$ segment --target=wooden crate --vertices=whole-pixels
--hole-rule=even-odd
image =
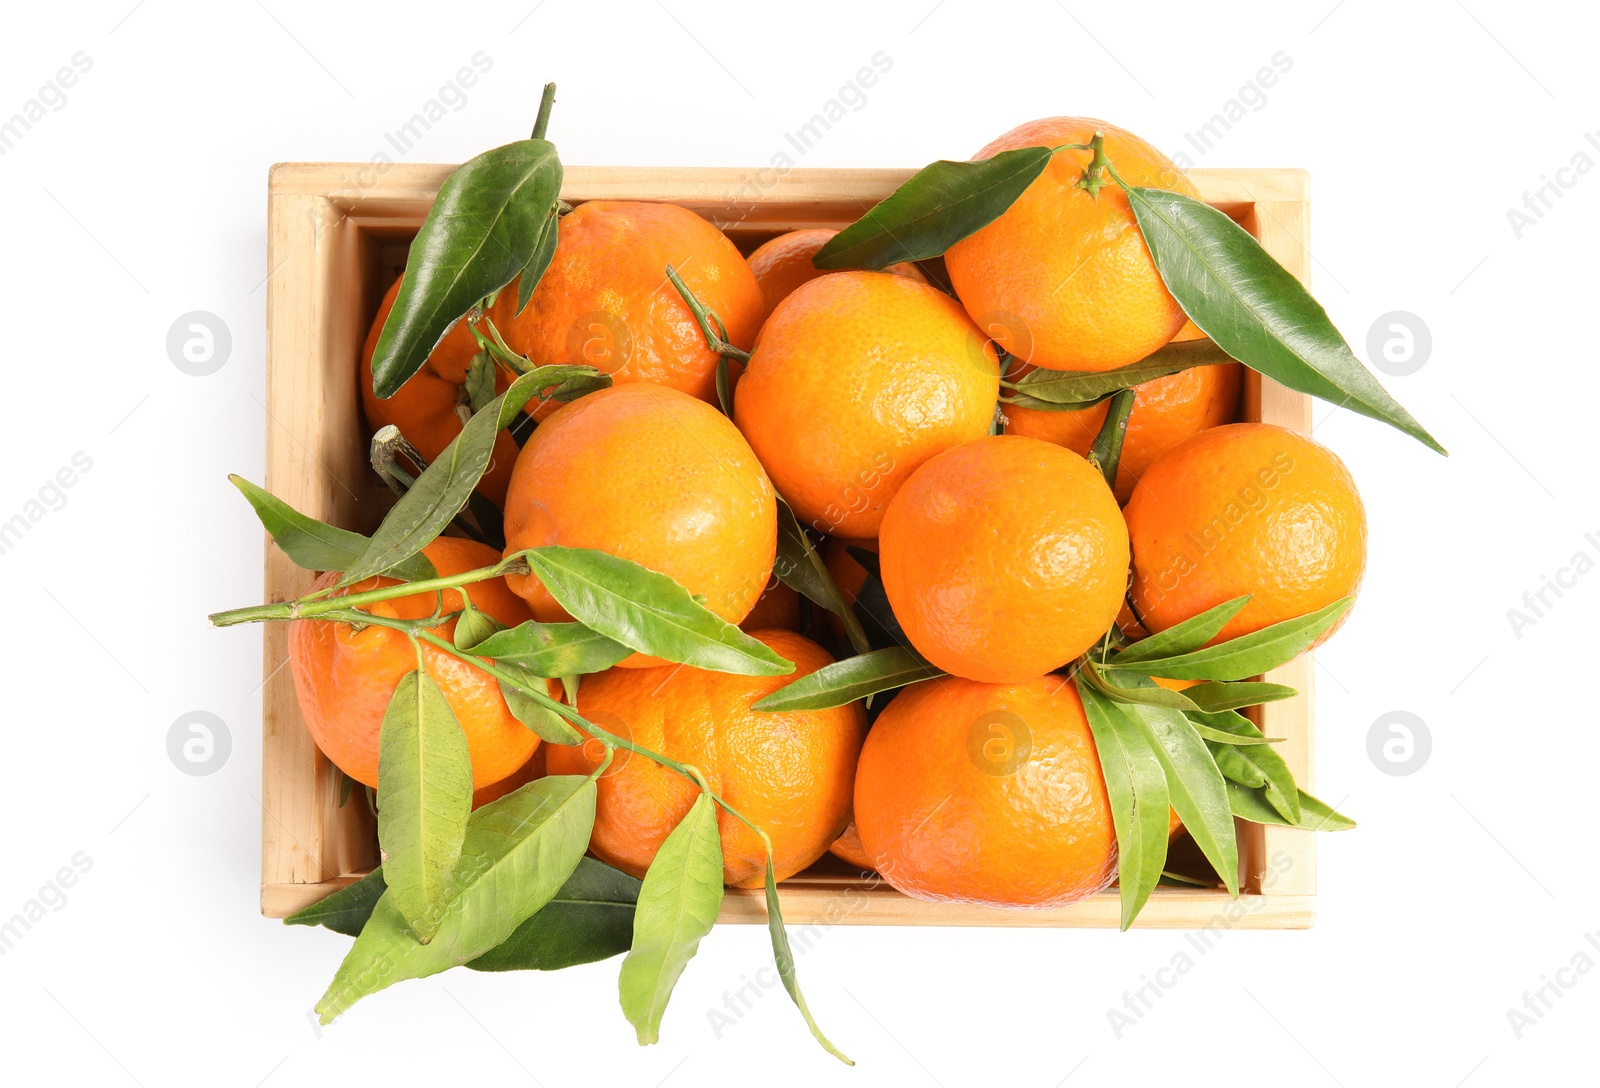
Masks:
[[[361,345],[383,291],[404,262],[406,249],[451,168],[445,165],[277,164],[270,173],[268,231],[267,487],[296,508],[334,524],[370,532],[388,506],[388,496],[370,469],[356,376]],[[263,725],[262,913],[283,917],[350,883],[377,864],[376,824],[359,795],[339,807],[339,772],[318,752],[303,723],[286,663],[286,626],[266,626]],[[771,170],[569,167],[563,193],[565,200],[622,199],[676,202],[717,223],[745,250],[779,231],[802,227],[842,227],[897,187],[909,170]],[[1315,859],[1312,832],[1240,823],[1241,899],[1216,889],[1158,888],[1138,920],[1140,926],[1179,928],[1304,928],[1314,921]],[[877,924],[1113,927],[1119,920],[1115,888],[1062,910],[1020,911],[916,901],[827,859],[784,884],[784,914],[792,924]],[[1237,220],[1303,282],[1309,277],[1307,175],[1298,170],[1196,170],[1190,174],[1202,197]],[[1258,722],[1269,736],[1286,738],[1280,749],[1300,784],[1312,789],[1311,658],[1305,656],[1266,677],[1299,689],[1298,697],[1259,708]],[[1309,399],[1248,372],[1243,416],[1310,433]],[[312,577],[267,542],[264,599],[277,602],[304,594]],[[721,920],[762,923],[766,916],[760,891],[728,891]]]

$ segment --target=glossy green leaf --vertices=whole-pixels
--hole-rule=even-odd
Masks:
[[[324,1025],[362,998],[403,980],[424,977],[470,962],[504,942],[566,883],[587,848],[594,818],[596,790],[593,781],[579,776],[551,776],[531,783],[473,812],[453,883],[455,887],[433,941],[419,945],[387,891],[383,894],[316,1009]]]
[[[1251,235],[1223,213],[1186,195],[1159,189],[1130,187],[1126,191],[1138,224],[1164,282],[1191,320],[1226,353],[1283,385],[1394,426],[1441,454],[1447,452],[1383,387],[1353,353],[1320,304]]]
[[[466,965],[478,971],[551,970],[602,960],[627,952],[631,945],[636,901],[641,887],[639,880],[586,856],[561,888],[542,909],[522,923],[505,942]]]
[[[1226,885],[1231,895],[1238,895],[1238,856],[1236,836],[1226,785],[1208,746],[1182,712],[1154,706],[1125,704],[1128,716],[1140,724],[1153,744],[1166,774],[1171,804],[1191,836]]]
[[[371,914],[377,902],[387,889],[380,867],[360,879],[294,914],[284,919],[284,925],[320,926],[351,937],[357,936]]]
[[[1112,660],[1113,665],[1121,666],[1189,653],[1202,648],[1215,637],[1222,629],[1250,600],[1250,595],[1244,595],[1225,602],[1177,624],[1162,632],[1149,636],[1120,651]]]
[[[1315,831],[1339,831],[1354,828],[1357,823],[1303,790],[1298,791],[1298,802],[1303,816],[1296,822],[1289,821],[1266,800],[1262,791],[1230,781],[1228,785],[1229,798],[1233,813],[1240,818],[1251,822],[1293,827]]]
[[[906,647],[891,647],[844,659],[825,666],[783,687],[752,704],[752,709],[763,711],[815,710],[841,706],[874,694],[946,674]]]
[[[1135,389],[1124,389],[1113,395],[1105,418],[1087,455],[1087,460],[1099,470],[1110,489],[1114,489],[1130,414],[1135,404],[1137,393]]]
[[[1292,698],[1298,693],[1293,687],[1270,683],[1241,681],[1237,682],[1207,681],[1186,689],[1182,693],[1201,710],[1212,712],[1231,710]]]
[[[390,897],[420,942],[428,943],[439,927],[448,897],[452,894],[451,878],[460,857],[473,795],[472,769],[467,739],[441,689],[427,673],[415,669],[401,677],[379,727],[378,832]]]
[[[315,571],[343,571],[356,562],[370,542],[366,536],[330,525],[301,513],[269,492],[236,475],[229,475],[229,479],[251,504],[263,526],[279,547],[298,567]],[[382,573],[407,582],[435,577],[436,572],[429,559],[419,554]]]
[[[499,398],[471,417],[441,455],[428,466],[388,513],[359,559],[344,572],[339,585],[348,585],[394,566],[416,554],[440,535],[466,504],[491,461],[497,433],[507,427],[529,401],[551,385],[581,376],[590,378],[598,385],[609,384],[610,378],[589,367],[557,365],[539,367],[517,378]]]
[[[1237,740],[1265,741],[1262,732],[1250,721],[1236,712],[1193,714],[1188,716],[1196,728],[1213,731],[1223,737],[1235,737],[1235,744],[1221,743],[1207,739],[1219,770],[1228,781],[1264,791],[1264,798],[1291,824],[1297,823],[1302,816],[1297,787],[1290,769],[1278,751],[1264,743],[1238,745]]]
[[[1170,343],[1139,362],[1106,371],[1068,371],[1037,368],[1018,378],[1013,396],[1008,403],[1039,410],[1083,410],[1104,402],[1120,390],[1127,389],[1198,366],[1215,365],[1231,362],[1231,358],[1209,339]]]
[[[1165,768],[1147,733],[1116,704],[1080,676],[1076,684],[1094,740],[1112,809],[1113,821],[1118,847],[1122,930],[1130,928],[1160,879],[1167,855],[1170,799]]]
[[[559,891],[540,910],[517,927],[505,942],[464,966],[481,971],[552,970],[601,960],[626,952],[631,945],[634,909],[640,885],[637,879],[585,856]],[[284,920],[287,925],[319,925],[351,937],[358,935],[385,889],[381,866],[360,880]]]
[[[518,275],[535,282],[544,270],[535,263],[542,253],[547,264],[547,228],[558,202],[563,173],[554,145],[545,140],[522,140],[485,152],[457,168],[446,178],[410,249],[401,288],[381,332],[373,356],[374,391],[383,399],[393,395],[420,367],[457,320]]]
[[[675,580],[622,558],[592,549],[547,546],[522,553],[541,583],[567,612],[591,629],[641,653],[710,670],[748,675],[784,675],[793,671],[793,664],[702,606]]]
[[[831,574],[787,503],[780,499],[778,503],[778,545],[774,571],[782,582],[814,603],[838,616],[843,623],[852,648],[859,654],[870,652],[872,646],[859,620],[835,583]]]
[[[622,966],[619,982],[619,1001],[642,1046],[658,1041],[660,1023],[675,984],[703,938],[713,927],[723,898],[723,859],[715,804],[709,795],[701,792],[688,813],[664,841],[646,873],[636,909],[632,947]]]
[[[1003,214],[1049,164],[1053,151],[1045,146],[1006,150],[990,158],[976,161],[941,160],[924,167],[850,226],[829,240],[813,258],[814,267],[827,270],[853,268],[882,269],[899,262],[923,260],[941,255],[954,244],[976,232]]]
[[[570,674],[586,674],[604,671],[630,655],[633,650],[577,622],[545,623],[530,620],[511,628],[502,628],[478,641],[464,644],[458,636],[457,647],[479,656],[491,658],[502,664],[515,664],[535,676],[555,678]]]
[[[1111,660],[1107,668],[1114,672],[1136,673],[1173,679],[1193,679],[1227,681],[1246,680],[1289,662],[1307,649],[1342,617],[1354,601],[1354,597],[1345,597],[1314,613],[1277,623],[1252,633],[1187,653],[1139,662],[1129,662],[1121,654]]]
[[[818,1026],[799,987],[794,956],[783,921],[772,858],[769,852],[767,857],[765,875],[765,891],[768,925],[779,976],[787,992],[801,1013],[814,1038],[830,1054],[851,1067],[856,1064],[835,1047]]]

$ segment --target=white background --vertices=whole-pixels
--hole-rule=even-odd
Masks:
[[[776,1084],[1078,1085],[1276,1080],[1307,1085],[1572,1083],[1590,1070],[1600,974],[1563,973],[1600,925],[1593,847],[1594,673],[1600,573],[1586,573],[1519,633],[1506,614],[1580,553],[1600,559],[1594,444],[1597,175],[1562,173],[1599,123],[1593,24],[1578,6],[1504,2],[1092,3],[788,4],[378,3],[120,1],[9,6],[0,38],[0,120],[19,108],[81,50],[93,66],[0,160],[5,337],[0,522],[21,511],[77,452],[93,464],[1,562],[8,603],[0,920],[24,908],[76,854],[93,865],[0,961],[0,1076],[103,1085],[412,1083],[691,1084],[738,1078]],[[1182,933],[834,928],[800,962],[814,1011],[859,1067],[848,1071],[813,1046],[789,1002],[775,990],[718,1039],[706,1014],[770,955],[761,927],[717,929],[683,977],[657,1047],[639,1049],[615,1002],[616,961],[552,975],[449,974],[378,994],[320,1033],[307,1017],[349,941],[259,917],[259,631],[208,629],[205,613],[259,599],[262,533],[224,474],[262,478],[266,171],[275,160],[366,160],[481,49],[494,66],[407,158],[452,163],[526,133],[545,79],[561,85],[551,134],[568,164],[763,165],[880,50],[893,67],[798,165],[908,166],[971,153],[1018,122],[1059,112],[1105,117],[1175,152],[1281,51],[1293,65],[1198,164],[1305,167],[1313,174],[1315,291],[1361,355],[1378,315],[1406,310],[1432,330],[1427,364],[1386,384],[1453,452],[1447,461],[1380,425],[1319,406],[1317,434],[1352,466],[1372,519],[1369,576],[1352,620],[1318,657],[1318,792],[1362,824],[1320,843],[1320,920],[1310,932],[1230,932],[1119,1038],[1106,1013],[1188,947]],[[208,378],[180,373],[164,347],[173,319],[193,309],[214,312],[232,329],[232,356]],[[168,727],[195,709],[221,716],[234,742],[227,764],[205,778],[179,773],[166,751]],[[1368,729],[1393,710],[1420,715],[1433,739],[1427,764],[1409,777],[1383,773],[1368,753]],[[1547,977],[1573,984],[1519,1039],[1506,1015]],[[1506,215],[1549,176],[1563,196],[1519,236]]]

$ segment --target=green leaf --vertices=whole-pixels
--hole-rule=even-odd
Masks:
[[[723,898],[723,860],[715,804],[708,793],[700,793],[689,812],[664,841],[646,873],[636,909],[632,948],[624,961],[619,979],[620,1003],[642,1046],[658,1042],[660,1022],[675,984],[703,938],[713,927]]]
[[[1446,451],[1382,386],[1353,353],[1320,304],[1251,235],[1223,213],[1185,195],[1160,189],[1130,187],[1126,191],[1138,224],[1164,282],[1191,320],[1229,355],[1279,383],[1392,425],[1443,455]]]
[[[1149,684],[1126,687],[1119,686],[1103,675],[1089,662],[1085,661],[1079,670],[1078,675],[1102,694],[1113,701],[1127,705],[1147,705],[1187,712],[1199,709],[1184,694]]]
[[[467,652],[494,659],[500,664],[515,664],[535,676],[553,678],[571,674],[586,674],[604,671],[630,655],[633,651],[626,646],[594,631],[581,623],[542,623],[530,620],[511,628],[502,628],[478,641],[464,644],[458,636],[457,646]]]
[[[530,692],[548,693],[547,680],[513,663],[498,662],[499,670],[516,678],[519,685],[510,684],[504,678],[498,681],[501,693],[514,717],[546,742],[563,745],[576,745],[584,742],[584,736],[556,710]]]
[[[443,917],[446,901],[453,890],[449,884],[461,854],[473,792],[472,768],[467,739],[441,689],[428,674],[414,669],[401,678],[382,718],[379,737],[379,842],[387,870],[386,881],[393,904],[422,943],[431,941]]]
[[[719,354],[715,369],[715,386],[719,406],[724,415],[731,419],[733,414],[733,397],[731,385],[729,360],[727,356]]]
[[[988,159],[976,161],[941,160],[924,167],[854,223],[829,240],[812,259],[816,269],[868,268],[882,269],[899,262],[921,260],[939,256],[957,242],[973,234],[1003,214],[1049,164],[1053,150],[1046,146],[1006,150]]]
[[[602,960],[627,952],[631,944],[636,903],[641,881],[586,856],[561,888],[542,909],[522,923],[505,942],[466,965],[477,971],[552,970]]]
[[[471,961],[503,943],[565,884],[587,848],[594,817],[596,792],[593,780],[579,776],[550,776],[531,783],[473,812],[454,879],[455,893],[449,901],[433,941],[426,945],[418,944],[388,892],[384,893],[316,1009],[324,1025],[362,998],[406,979],[422,978]]]
[[[452,640],[457,649],[466,650],[487,639],[496,632],[505,628],[488,613],[469,605],[463,609],[456,622]]]
[[[564,885],[540,911],[522,923],[504,943],[464,965],[478,971],[552,970],[605,959],[626,952],[631,944],[634,908],[641,882],[594,859],[583,857]],[[286,925],[319,925],[351,937],[357,936],[386,888],[381,867],[360,880],[284,920]]]
[[[1292,660],[1307,649],[1342,617],[1354,601],[1354,596],[1347,596],[1311,614],[1280,622],[1220,644],[1173,656],[1130,663],[1121,654],[1113,658],[1106,667],[1111,670],[1177,679],[1242,680],[1265,673]]]
[[[386,888],[380,867],[364,877],[284,919],[284,925],[320,926],[351,937],[358,935]]]
[[[547,228],[559,200],[563,171],[554,146],[546,140],[522,140],[485,152],[457,168],[446,179],[411,247],[399,294],[379,336],[373,358],[374,390],[381,399],[389,397],[424,364],[430,353],[460,317],[522,272],[526,291],[544,270],[535,263],[547,245]]]
[[[1091,464],[1097,467],[1106,481],[1108,488],[1114,489],[1130,414],[1134,406],[1137,394],[1134,389],[1123,389],[1112,396],[1106,417],[1090,448],[1087,458]]]
[[[1211,340],[1202,339],[1170,343],[1139,362],[1111,370],[1098,372],[1053,370],[1040,368],[1030,371],[1017,381],[1013,398],[1008,402],[1023,407],[1047,410],[1083,410],[1103,402],[1121,390],[1130,388],[1198,366],[1223,364],[1234,361]]]
[[[339,528],[302,514],[269,492],[236,475],[229,475],[229,479],[251,504],[263,526],[279,547],[298,567],[315,571],[343,571],[355,562],[369,544],[369,537]],[[419,553],[384,573],[407,582],[435,577],[436,572],[431,562]]]
[[[1236,836],[1225,782],[1205,741],[1201,738],[1182,712],[1154,706],[1126,704],[1128,716],[1140,724],[1154,745],[1165,772],[1170,794],[1170,804],[1232,895],[1238,895],[1238,857]]]
[[[816,710],[841,706],[877,693],[902,687],[915,682],[946,675],[906,647],[891,647],[848,658],[825,666],[777,690],[752,704],[752,709],[763,711]]]
[[[519,274],[518,298],[516,311],[519,315],[526,308],[537,285],[553,259],[559,238],[560,203],[559,199],[551,207],[529,260]]]
[[[782,918],[772,858],[769,850],[766,865],[765,890],[768,925],[773,947],[775,962],[784,987],[801,1013],[813,1036],[827,1052],[849,1066],[856,1064],[835,1047],[823,1033],[813,1017],[799,987],[794,957]]]
[[[1298,800],[1302,815],[1298,821],[1290,822],[1264,798],[1261,791],[1230,781],[1228,785],[1229,798],[1233,813],[1240,818],[1251,822],[1293,827],[1315,831],[1339,831],[1355,828],[1356,822],[1337,812],[1325,803],[1302,790],[1298,791]]]
[[[1222,603],[1163,631],[1140,640],[1117,654],[1110,663],[1119,666],[1171,657],[1201,649],[1217,635],[1222,629],[1251,599],[1248,594]]]
[[[386,569],[420,552],[446,528],[465,506],[491,461],[496,437],[542,389],[578,376],[591,377],[597,385],[609,385],[610,378],[589,367],[555,365],[539,367],[518,377],[499,398],[471,417],[443,452],[419,476],[410,490],[392,508],[358,560],[343,575],[339,585],[348,585]]]
[[[1252,722],[1235,712],[1218,713],[1189,715],[1192,724],[1199,730],[1211,730],[1222,736],[1235,738],[1234,743],[1207,740],[1220,773],[1230,782],[1261,790],[1267,802],[1292,825],[1302,819],[1299,792],[1290,769],[1280,754],[1267,743],[1237,744],[1238,739],[1265,742],[1263,734]]]
[[[1259,682],[1226,682],[1208,681],[1186,689],[1182,693],[1201,710],[1212,712],[1230,710],[1291,698],[1297,694],[1296,689],[1285,685]]]
[[[491,353],[487,351],[480,351],[471,360],[463,383],[468,399],[469,407],[474,414],[482,410],[492,402],[496,394],[497,365]]]
[[[1202,738],[1209,742],[1233,746],[1248,746],[1272,744],[1273,740],[1263,736],[1241,735],[1228,732],[1215,728],[1205,723],[1206,712],[1190,711],[1186,713],[1191,725]]]
[[[523,552],[532,571],[561,606],[589,628],[641,653],[714,671],[763,676],[782,675],[793,672],[793,664],[702,606],[675,580],[627,560],[593,549],[547,546]]]
[[[873,649],[862,626],[788,504],[780,498],[778,505],[778,545],[774,570],[781,581],[809,600],[839,617],[843,623],[852,648],[860,655]]]
[[[1146,732],[1116,704],[1079,677],[1077,687],[1094,740],[1112,809],[1113,823],[1118,845],[1121,912],[1120,928],[1129,929],[1160,879],[1167,855],[1170,799],[1166,773],[1161,758]]]

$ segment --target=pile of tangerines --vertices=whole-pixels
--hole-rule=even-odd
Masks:
[[[1206,339],[1163,279],[1124,189],[1145,184],[1194,196],[1170,160],[1133,135],[1091,119],[1053,118],[1018,127],[976,157],[1044,146],[1055,150],[1003,211],[946,247],[943,257],[827,272],[836,230],[793,230],[743,254],[714,224],[679,206],[594,200],[560,211],[547,266],[530,292],[515,280],[463,313],[391,396],[374,391],[374,361],[403,284],[397,279],[378,309],[362,361],[364,411],[373,429],[398,428],[419,466],[450,461],[462,425],[534,367],[594,368],[594,389],[575,397],[536,397],[513,426],[498,432],[472,508],[500,514],[462,520],[420,550],[438,579],[490,570],[505,573],[362,605],[372,622],[294,619],[289,661],[304,719],[322,752],[354,781],[380,790],[380,749],[401,680],[416,669],[432,678],[467,740],[474,809],[550,776],[578,776],[596,784],[588,854],[647,885],[653,861],[703,793],[727,802],[717,816],[723,882],[757,889],[834,855],[911,896],[1017,908],[1057,907],[1091,895],[1118,878],[1119,827],[1077,670],[1170,631],[1175,652],[1216,645],[1314,614],[1353,596],[1365,566],[1366,518],[1351,476],[1334,454],[1307,436],[1239,420],[1243,367],[1219,352],[1211,360],[1066,407],[1025,395],[1031,372],[1096,375],[1133,367],[1173,344]],[[555,632],[584,623],[518,555],[548,548],[585,549],[667,576],[725,625],[735,625],[793,670],[756,676],[665,660],[621,636],[612,666],[586,675],[540,676],[541,691],[571,712],[571,744],[546,742],[499,678],[442,645],[482,646],[482,634],[465,641],[459,625]],[[387,574],[351,583],[329,572],[311,599],[326,603],[402,584]],[[1226,617],[1190,647],[1175,645],[1200,617]],[[851,665],[890,652],[900,672]],[[1101,156],[1114,167],[1116,182],[1091,176]],[[1159,680],[1161,698],[1199,680]],[[1182,830],[1163,799],[1160,815],[1174,835]]]

